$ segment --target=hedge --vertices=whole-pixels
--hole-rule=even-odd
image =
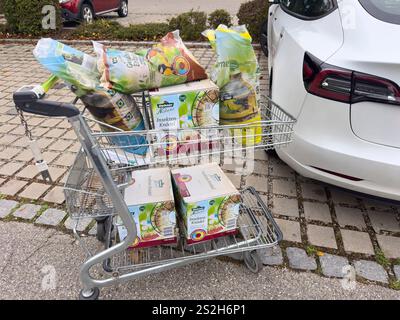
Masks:
[[[121,40],[144,41],[153,41],[161,39],[164,35],[170,31],[168,24],[164,23],[153,23],[130,25],[126,27],[121,25],[118,22],[100,19],[95,21],[91,24],[83,24],[73,31],[71,35],[78,38],[85,39],[108,39]]]
[[[183,40],[193,41],[202,40],[202,33],[207,27],[207,15],[205,12],[192,10],[185,13],[180,14],[177,16],[169,20],[169,26],[170,30],[175,30],[180,29],[180,34]]]
[[[223,24],[229,27],[232,25],[232,19],[231,15],[225,10],[223,9],[219,9],[214,11],[209,15],[208,20],[209,27],[215,29],[221,24]]]
[[[16,34],[35,35],[41,35],[55,32],[61,28],[61,15],[60,11],[59,0],[2,0],[4,7],[4,12],[9,31]],[[42,12],[44,6],[49,5],[54,6],[56,15],[55,24],[56,22],[55,29],[43,29],[42,22],[45,16]]]

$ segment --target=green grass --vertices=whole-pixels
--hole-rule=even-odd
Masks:
[[[317,254],[318,251],[314,246],[310,245],[306,247],[306,251],[309,256]]]
[[[400,265],[400,258],[399,258],[395,260],[394,263],[396,265]]]
[[[387,259],[382,251],[383,250],[377,249],[376,252],[375,259],[377,263],[385,267],[387,267],[391,265],[391,264],[388,258]]]
[[[40,215],[49,208],[49,205],[47,204],[43,204],[37,214],[38,215]]]
[[[396,281],[395,281],[390,284],[390,288],[395,290],[399,290],[400,292],[400,280]]]

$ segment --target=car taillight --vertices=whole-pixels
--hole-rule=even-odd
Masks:
[[[303,65],[303,79],[306,90],[310,93],[321,97],[341,102],[353,104],[364,101],[370,101],[393,104],[400,104],[400,87],[395,83],[389,80],[375,76],[362,73],[338,67],[324,63],[310,54],[306,52]]]

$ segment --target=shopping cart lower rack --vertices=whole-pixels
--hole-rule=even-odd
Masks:
[[[130,182],[132,170],[147,168],[153,166],[169,166],[193,164],[208,161],[226,162],[227,159],[238,158],[249,160],[254,154],[255,149],[268,149],[284,146],[290,143],[295,120],[272,101],[262,104],[263,120],[254,124],[222,126],[203,128],[180,129],[182,134],[186,131],[197,132],[188,140],[164,141],[159,139],[164,132],[152,129],[151,119],[147,110],[145,93],[137,101],[141,106],[146,125],[144,131],[122,132],[114,127],[112,132],[102,132],[96,128],[97,121],[88,117],[72,104],[58,103],[40,99],[25,92],[18,92],[13,95],[17,110],[52,117],[67,117],[83,147],[70,170],[65,187],[65,194],[67,210],[71,218],[78,224],[81,219],[91,218],[97,220],[97,238],[105,244],[105,249],[94,254],[89,250],[74,227],[74,233],[81,242],[87,253],[87,260],[81,265],[80,276],[83,288],[79,298],[88,300],[97,299],[101,288],[214,257],[232,255],[243,260],[248,269],[257,273],[262,266],[258,253],[259,249],[276,246],[282,238],[282,234],[265,204],[252,186],[241,191],[242,199],[237,234],[191,245],[186,244],[184,236],[178,235],[178,244],[136,249],[129,248],[136,238],[137,232],[133,218],[124,201],[124,189]],[[131,143],[125,145],[115,141],[141,141],[140,147],[148,147],[147,156],[135,155],[128,151],[140,146]],[[127,229],[127,237],[122,241],[118,241],[117,230],[120,223]],[[98,279],[91,273],[91,269],[99,264],[104,270],[104,275]],[[189,143],[191,147],[181,149],[182,152],[165,152],[165,150],[177,150]],[[145,139],[137,139],[139,135]],[[101,126],[111,126],[100,123]]]

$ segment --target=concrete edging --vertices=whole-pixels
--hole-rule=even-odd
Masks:
[[[137,45],[148,46],[160,43],[156,41],[131,41],[109,40],[94,40],[103,44],[124,45],[134,44]],[[0,42],[11,43],[35,43],[41,39],[37,38],[35,39],[17,38],[6,38],[4,39],[0,39]],[[187,47],[198,48],[212,48],[208,42],[184,42]],[[81,40],[59,39],[54,39],[67,44],[82,44],[91,45],[91,40]],[[261,48],[260,44],[255,43],[257,44],[253,44],[253,47],[257,49]]]

